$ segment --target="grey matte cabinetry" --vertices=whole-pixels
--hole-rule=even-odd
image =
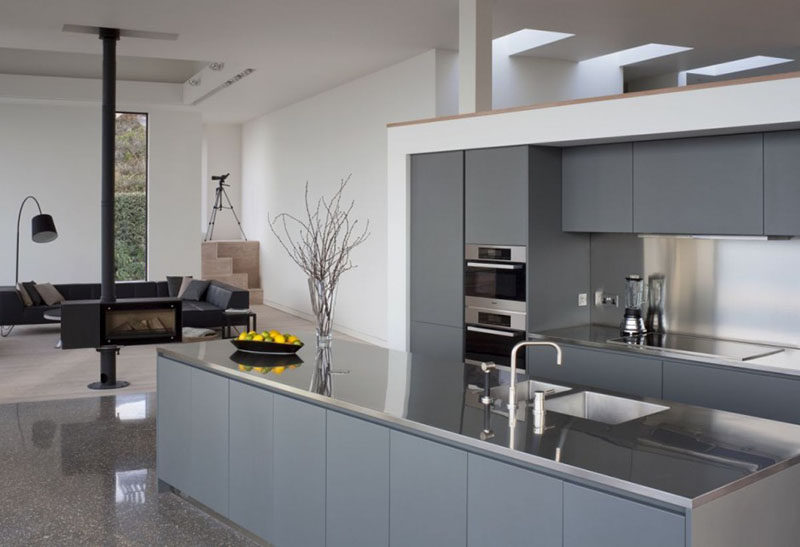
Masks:
[[[465,181],[464,202],[465,243],[473,244],[527,245],[528,221],[529,149],[525,145],[512,147],[471,150],[466,151],[464,179]]]
[[[800,235],[800,130],[764,133],[764,233],[768,235]]]
[[[764,231],[763,190],[763,136],[759,134],[748,134],[640,142],[633,144],[634,172],[634,233],[712,234],[759,235]]]
[[[326,547],[348,547],[358,545],[380,546],[389,544],[389,462],[390,432],[387,428],[335,412],[327,411]]]
[[[191,368],[159,356],[157,368],[157,384],[159,388],[157,392],[158,417],[157,426],[157,469],[158,477],[177,489],[185,491],[190,482],[189,463],[190,455],[191,413]]]
[[[527,371],[534,377],[541,377],[610,390],[626,394],[661,398],[661,360],[607,351],[580,348],[562,345],[563,351],[563,362],[561,366],[555,365],[555,354],[551,348],[527,348]]]
[[[782,421],[800,424],[800,380],[749,371],[724,369],[719,367],[672,361],[664,361],[663,382],[663,399]]]
[[[565,482],[563,491],[564,529],[564,547],[643,547],[676,547],[686,545],[686,525],[684,516],[587,488]]]
[[[463,353],[463,325],[457,328],[426,323],[412,322],[410,326],[410,349],[411,353],[444,359],[461,360]]]
[[[390,545],[395,546],[434,546],[441,547],[466,545],[467,511],[464,501],[467,497],[467,453],[463,451],[403,433],[391,431],[390,469]]]
[[[272,537],[274,513],[273,496],[273,395],[268,391],[237,382],[231,381],[229,388],[230,405],[229,472],[229,518],[234,522],[260,536],[266,538]]]
[[[463,271],[464,241],[463,224],[464,190],[463,151],[415,155],[411,157],[410,206],[410,320],[462,328],[463,324]]]
[[[539,547],[562,547],[562,481],[508,464],[471,454],[468,461],[468,474],[467,503],[468,509],[467,544],[471,547],[506,545],[535,545]]]
[[[325,545],[325,533],[326,447],[326,411],[319,407],[280,395],[274,395],[274,438],[273,443],[274,495],[273,499],[275,504],[274,533],[268,539],[273,543],[282,547],[312,547]]]
[[[612,232],[629,233],[633,231],[633,143],[628,143],[610,144],[564,148],[562,160],[562,226],[564,231],[581,232]]]

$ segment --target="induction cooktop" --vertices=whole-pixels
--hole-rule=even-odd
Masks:
[[[643,336],[633,337],[621,337],[609,339],[608,343],[614,344],[655,348],[662,348],[670,351],[698,355],[705,355],[721,357],[736,360],[747,361],[782,352],[783,348],[758,344],[682,334],[661,334],[651,333]]]

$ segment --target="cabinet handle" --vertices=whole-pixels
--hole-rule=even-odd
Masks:
[[[467,266],[476,268],[495,269],[514,270],[523,268],[518,264],[501,264],[489,263],[471,262],[467,262]]]
[[[489,334],[507,337],[514,337],[515,335],[514,333],[478,327],[468,326],[467,329],[469,331]]]

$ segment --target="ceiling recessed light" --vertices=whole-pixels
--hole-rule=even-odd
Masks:
[[[506,54],[510,56],[526,52],[544,45],[548,44],[574,36],[574,34],[560,32],[539,30],[535,29],[524,29],[502,36],[493,40],[493,46],[497,46],[505,48]]]
[[[595,61],[593,60],[603,59],[615,62],[619,66],[624,66],[637,63],[686,51],[693,49],[692,47],[678,46],[665,44],[650,43],[639,46],[614,52],[587,60]]]
[[[736,72],[745,71],[794,61],[794,59],[780,58],[759,55],[718,64],[692,69],[685,71],[688,73],[712,76],[718,76]]]

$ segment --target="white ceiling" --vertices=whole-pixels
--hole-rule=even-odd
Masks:
[[[119,44],[120,56],[153,59],[150,67],[145,60],[130,61],[139,79],[146,78],[148,69],[154,81],[180,81],[191,62],[219,61],[257,69],[254,74],[200,104],[206,118],[211,121],[244,121],[435,47],[457,49],[459,0],[0,0],[0,48],[9,48],[98,55],[100,42],[90,36],[61,32],[63,24],[106,26],[180,34],[175,42],[125,38]],[[538,56],[581,60],[651,42],[695,47],[690,51],[626,68],[626,77],[633,78],[685,69],[755,55],[800,58],[797,24],[800,19],[800,2],[792,0],[672,0],[494,0],[494,36],[501,36],[525,27],[572,33],[576,36],[542,47],[534,53]],[[81,60],[73,56],[60,63],[22,51],[15,61],[13,52],[0,50],[0,69],[14,66],[17,74],[26,64],[37,65],[40,74],[58,68],[60,75],[85,75],[87,63],[97,63],[97,57]],[[795,68],[792,63],[775,67],[775,71]],[[182,60],[172,65],[163,60]]]

